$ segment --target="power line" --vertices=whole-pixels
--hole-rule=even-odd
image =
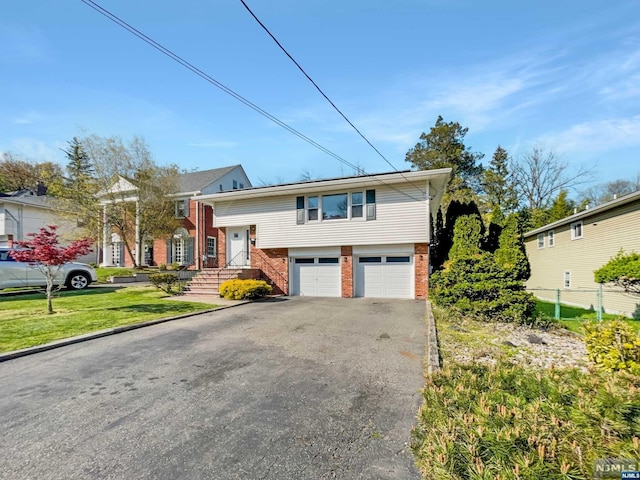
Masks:
[[[383,184],[416,201],[420,201],[423,199],[417,199],[411,195],[385,182],[373,175],[363,171],[343,158],[284,122],[209,75],[198,68],[167,48],[157,42],[92,0],[80,0],[85,4],[115,23],[154,48],[189,70],[206,81],[212,84],[242,103],[303,140],[347,166]],[[419,190],[423,194],[427,194]]]
[[[244,0],[239,0],[245,8],[256,21],[273,40],[284,53],[296,66],[302,73],[312,84],[317,90],[342,117],[374,151],[389,165],[398,173],[398,170],[368,139],[347,117],[335,104],[303,68],[284,47],[275,36],[254,13]],[[400,172],[403,178],[422,193],[422,190],[416,186]]]

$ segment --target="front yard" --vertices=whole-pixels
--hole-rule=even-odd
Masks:
[[[0,310],[0,353],[43,344],[51,341],[105,329],[215,308],[212,304],[168,300],[164,293],[152,287],[143,287],[135,286],[124,288],[109,287],[91,288],[81,291],[61,291],[56,294],[53,303],[55,314],[47,316],[45,295],[41,293],[1,298],[2,308]]]

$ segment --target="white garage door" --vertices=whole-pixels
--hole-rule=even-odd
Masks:
[[[374,255],[370,256],[361,256],[357,258],[356,277],[356,296],[361,297],[384,298],[414,298],[414,271],[412,255]]]
[[[295,258],[293,265],[293,276],[292,289],[293,295],[328,297],[341,297],[341,274],[339,257],[315,257],[313,258]]]

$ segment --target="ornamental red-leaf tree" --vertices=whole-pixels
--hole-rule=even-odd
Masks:
[[[42,272],[46,279],[46,292],[48,313],[53,315],[52,301],[54,282],[63,265],[91,252],[93,240],[87,237],[74,241],[68,246],[61,245],[56,231],[58,227],[55,224],[40,228],[38,233],[28,233],[29,240],[13,242],[20,249],[11,252],[11,256],[17,261],[28,263]]]

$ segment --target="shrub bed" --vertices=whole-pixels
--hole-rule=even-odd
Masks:
[[[271,293],[272,291],[272,287],[262,280],[255,280],[249,279],[245,280],[237,279],[224,282],[220,285],[219,292],[220,296],[227,299],[233,299],[237,300],[246,299],[253,299],[263,297]]]
[[[551,479],[592,479],[595,460],[609,457],[633,459],[640,459],[640,378],[623,372],[612,375],[600,372],[584,373],[576,369],[552,369],[541,371],[501,361],[494,366],[475,363],[450,365],[442,371],[426,378],[424,402],[419,414],[419,422],[414,430],[412,447],[425,479],[494,479],[498,480]]]

